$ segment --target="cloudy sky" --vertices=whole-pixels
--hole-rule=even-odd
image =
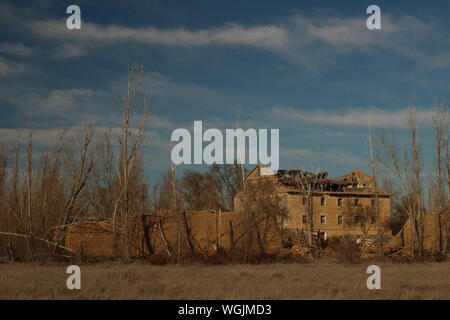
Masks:
[[[422,1],[300,1],[162,1],[155,0],[107,1],[48,1],[0,1],[0,140],[14,140],[14,128],[27,126],[30,121],[35,129],[37,142],[43,145],[50,142],[61,125],[79,128],[86,126],[113,127],[120,125],[120,110],[113,93],[122,87],[131,61],[142,61],[146,71],[146,86],[151,96],[151,116],[145,144],[145,166],[150,180],[154,180],[169,164],[169,141],[171,132],[176,128],[191,128],[194,120],[202,120],[204,127],[234,128],[237,118],[242,128],[280,128],[280,166],[286,168],[317,166],[318,158],[322,159],[322,166],[333,175],[341,175],[354,168],[367,169],[367,114],[371,113],[375,130],[395,128],[402,140],[406,141],[405,109],[413,99],[418,107],[418,120],[424,141],[425,156],[431,150],[430,115],[434,103],[448,104],[450,80],[450,23],[448,16],[450,5],[445,1],[434,1],[430,4]],[[366,26],[366,9],[371,3],[381,6],[382,30],[368,30]],[[67,30],[66,25],[66,9],[72,3],[81,7],[82,30]]]

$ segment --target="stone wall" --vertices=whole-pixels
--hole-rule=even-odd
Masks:
[[[150,254],[146,241],[148,239],[156,255],[168,256],[211,255],[215,253],[219,247],[226,250],[241,250],[245,247],[256,247],[255,235],[252,239],[246,238],[247,231],[253,224],[246,220],[246,215],[233,212],[187,211],[162,211],[152,216],[144,216],[144,220],[147,227],[148,235],[147,239],[144,230],[142,217],[136,217],[130,221],[131,235],[131,255],[135,257],[144,256]],[[78,255],[102,257],[125,257],[126,243],[125,234],[122,227],[123,223],[117,222],[115,228],[115,241],[113,241],[112,223],[109,219],[104,221],[75,223],[70,228],[66,237],[66,246],[72,249]],[[279,228],[270,218],[259,223],[261,235],[264,235],[264,248],[266,253],[278,252],[284,246]]]
[[[384,197],[375,199],[373,195],[367,194],[349,194],[342,193],[338,194],[334,193],[325,193],[322,195],[313,196],[313,229],[316,231],[326,232],[328,237],[346,235],[361,235],[362,231],[356,226],[348,224],[346,220],[349,219],[348,208],[354,205],[355,199],[358,199],[361,206],[368,207],[372,205],[372,200],[377,201],[378,205],[379,215],[382,220],[388,219],[390,215],[390,197]],[[285,227],[289,229],[301,229],[306,230],[306,225],[303,220],[303,216],[306,216],[306,208],[307,199],[305,199],[306,203],[304,205],[304,195],[284,193],[281,196],[288,209],[289,215],[285,222]],[[369,228],[369,235],[376,235],[376,225]],[[341,216],[342,221],[339,220]]]

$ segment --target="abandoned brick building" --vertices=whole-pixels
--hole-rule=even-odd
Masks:
[[[375,188],[373,178],[361,171],[356,169],[342,177],[334,179],[329,179],[326,173],[311,174],[302,170],[279,170],[275,175],[263,166],[257,165],[246,177],[246,183],[259,183],[263,181],[274,181],[274,191],[280,201],[287,210],[287,216],[283,221],[283,228],[298,233],[305,233],[307,229],[307,213],[308,203],[311,203],[312,228],[313,232],[322,234],[324,238],[347,235],[373,237],[377,235],[390,236],[390,231],[385,227],[390,215],[391,200],[389,193]],[[244,193],[242,189],[235,197],[234,204],[236,212],[242,211]]]
[[[225,249],[241,248],[246,243],[245,238],[249,226],[244,205],[246,199],[254,204],[255,198],[251,199],[250,193],[254,190],[264,190],[263,181],[269,181],[271,187],[268,194],[263,192],[262,197],[276,197],[278,205],[275,210],[283,207],[283,219],[274,223],[274,219],[267,219],[258,224],[250,224],[257,227],[264,239],[265,252],[277,253],[288,244],[303,240],[307,232],[306,216],[309,208],[312,208],[312,234],[317,241],[337,236],[350,235],[366,239],[379,235],[379,223],[390,217],[390,194],[376,189],[372,177],[356,169],[341,178],[329,179],[326,173],[312,174],[302,170],[278,170],[275,175],[265,167],[258,165],[246,176],[246,185],[253,184],[254,188],[239,191],[234,198],[234,212],[223,212],[219,210],[183,211],[159,210],[151,215],[135,216],[131,222],[132,230],[131,240],[133,256],[141,256],[151,253],[170,257],[181,253],[189,255],[195,253],[206,255],[216,252],[219,247]],[[120,221],[116,221],[117,229],[114,236],[112,219],[103,221],[82,221],[72,224],[66,237],[66,246],[81,256],[123,256],[125,251],[125,235]],[[360,211],[374,212],[363,208],[376,209],[376,215],[364,218]],[[306,192],[304,183],[313,187],[313,192]],[[389,238],[389,229],[382,232]]]

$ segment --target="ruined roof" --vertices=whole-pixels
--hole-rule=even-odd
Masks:
[[[274,174],[261,165],[257,165],[254,169],[250,171],[246,178],[247,181],[269,178],[274,179],[279,183],[280,187],[284,187],[286,192],[293,191],[298,191],[302,189],[307,189],[311,188],[315,192],[324,192],[333,193],[335,192],[357,194],[371,194],[376,193],[380,195],[390,195],[376,188],[373,183],[373,177],[358,169],[354,169],[344,176],[336,178],[330,178],[327,172],[322,171],[315,173],[300,169],[280,169]]]
[[[257,165],[247,174],[245,178],[246,180],[249,178],[258,178],[266,176],[274,176],[274,173],[262,165]]]
[[[328,172],[322,172],[312,173],[308,171],[299,169],[285,169],[283,170],[278,170],[276,175],[279,182],[286,186],[304,189],[310,188],[319,191],[326,191],[337,192],[341,191],[345,188],[349,187],[356,186],[354,181],[348,179],[340,178],[333,179],[328,177]]]
[[[350,176],[356,174],[361,175],[359,176],[363,176],[371,180],[373,180],[373,177],[358,169],[354,169],[347,174],[344,176]]]

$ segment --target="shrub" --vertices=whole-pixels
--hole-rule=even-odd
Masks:
[[[360,249],[356,242],[355,238],[351,236],[342,236],[339,241],[335,248],[337,261],[346,265],[358,262],[360,258]]]

